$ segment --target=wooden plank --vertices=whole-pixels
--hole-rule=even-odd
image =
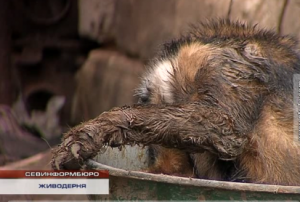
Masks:
[[[300,0],[289,0],[287,5],[285,13],[283,17],[282,26],[282,33],[291,35],[295,37],[299,40],[300,38],[300,24],[298,18],[299,20],[300,4]]]
[[[285,0],[268,1],[262,0],[232,0],[231,12],[230,13],[230,18],[253,24],[258,24],[260,28],[273,29],[276,31],[278,31],[280,27],[281,18],[285,3]]]
[[[12,81],[11,60],[11,37],[10,33],[9,16],[9,2],[11,1],[4,0],[0,0],[0,28],[1,26],[0,33],[0,45],[1,49],[0,54],[0,104],[2,104],[11,105],[13,101],[13,85]]]

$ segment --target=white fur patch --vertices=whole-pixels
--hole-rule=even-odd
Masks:
[[[164,60],[166,61],[160,61],[156,63],[156,64],[150,72],[150,73],[147,78],[148,81],[150,86],[154,91],[155,92],[159,93],[161,98],[162,98],[165,103],[173,103],[174,101],[173,95],[172,92],[172,77],[174,74],[174,68],[169,60]],[[173,64],[177,64],[174,62],[173,60]]]

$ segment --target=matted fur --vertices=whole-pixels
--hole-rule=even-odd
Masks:
[[[178,40],[165,44],[160,54],[154,59],[137,92],[141,104],[123,108],[116,108],[74,128],[65,135],[62,144],[55,150],[52,164],[55,169],[68,168],[78,168],[85,160],[94,156],[104,144],[115,146],[130,144],[153,145],[154,162],[149,170],[153,172],[212,179],[290,185],[300,185],[300,148],[299,143],[293,140],[293,82],[293,74],[300,72],[300,60],[296,48],[296,41],[289,36],[280,36],[270,31],[262,30],[236,22],[231,22],[227,19],[196,25],[191,32]]]

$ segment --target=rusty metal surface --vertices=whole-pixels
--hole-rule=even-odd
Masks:
[[[90,199],[123,200],[201,200],[278,200],[300,200],[300,187],[296,186],[265,185],[261,184],[241,183],[217,181],[200,179],[195,179],[179,177],[153,174],[136,171],[130,171],[109,166],[91,160],[87,162],[87,167],[94,169],[107,169],[110,173],[110,196],[91,196]]]

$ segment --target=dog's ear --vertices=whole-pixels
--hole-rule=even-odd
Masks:
[[[260,44],[254,43],[249,43],[244,46],[244,52],[243,50],[244,56],[245,56],[250,59],[257,58],[262,58],[263,56],[262,51],[259,45]]]

